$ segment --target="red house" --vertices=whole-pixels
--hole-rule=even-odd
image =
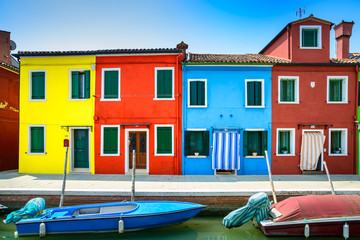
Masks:
[[[333,25],[331,22],[316,18],[310,15],[310,17],[289,23],[260,53],[266,55],[274,56],[289,59],[288,63],[274,65],[272,72],[272,158],[272,173],[277,174],[291,174],[324,173],[325,169],[324,163],[325,161],[331,174],[356,174],[356,131],[358,88],[358,78],[359,60],[349,60],[349,43],[353,22],[343,22],[334,27],[337,41],[337,58],[330,58],[330,31]]]
[[[96,83],[95,90],[96,94],[94,118],[95,122],[95,173],[125,174],[132,168],[133,152],[135,149],[136,169],[149,174],[165,174],[172,175],[181,174],[181,118],[182,88],[181,63],[187,44],[179,44],[178,48],[167,49],[108,50],[96,56]]]
[[[10,32],[0,31],[0,104],[0,171],[9,170],[18,168],[19,134],[19,69],[17,63],[10,54],[10,46],[11,42],[10,37]]]

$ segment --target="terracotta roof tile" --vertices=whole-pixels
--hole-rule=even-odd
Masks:
[[[330,62],[333,63],[348,64],[360,64],[360,60],[354,58],[348,59],[342,59],[334,58],[330,58]]]
[[[290,60],[286,59],[269,56],[267,56],[259,54],[201,54],[189,53],[189,58],[187,62],[190,63],[266,63],[270,64],[281,63],[290,63]]]
[[[356,59],[360,58],[360,53],[351,53],[349,54],[350,58],[351,59]]]
[[[1,61],[0,62],[0,67],[6,68],[14,71],[19,72],[19,68],[9,65]]]

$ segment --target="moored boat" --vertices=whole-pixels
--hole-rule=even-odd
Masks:
[[[16,223],[17,230],[19,236],[24,236],[37,235],[44,236],[48,234],[82,233],[97,232],[122,232],[139,230],[179,223],[183,222],[193,217],[202,210],[206,206],[198,204],[183,202],[161,201],[137,201],[135,202],[121,202],[70,206],[59,208],[53,208],[45,209],[45,215],[38,217],[26,218],[22,219]]]

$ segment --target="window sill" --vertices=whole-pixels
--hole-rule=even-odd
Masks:
[[[334,154],[330,154],[327,156],[335,156],[333,157],[342,156],[348,156],[348,154],[344,154],[340,153],[338,154],[332,153]]]
[[[255,109],[260,108],[265,108],[265,106],[245,106],[245,108],[251,108]]]
[[[245,158],[265,158],[265,156],[259,155],[255,156],[245,156]]]
[[[28,152],[27,155],[46,155],[46,152],[42,153],[34,153]]]
[[[294,101],[292,102],[288,101],[290,102],[279,101],[278,104],[299,104],[299,101]]]
[[[88,98],[85,98],[81,99],[70,99],[67,101],[84,101],[88,100]]]
[[[322,47],[321,46],[313,47],[308,47],[300,46],[300,49],[322,49]]]
[[[28,99],[28,101],[32,102],[45,101],[47,100],[45,99]]]
[[[100,101],[121,101],[121,99],[120,98],[114,99],[116,98],[112,99],[107,99],[101,98]]]
[[[348,104],[348,101],[327,101],[328,104]]]
[[[278,153],[275,155],[280,157],[285,156],[295,156],[295,154],[290,154],[292,153],[288,154],[282,154]]]
[[[201,155],[197,156],[193,155],[185,156],[188,158],[207,158],[207,156]]]
[[[172,153],[170,154],[154,154],[154,156],[174,156],[174,154]]]
[[[153,100],[161,100],[159,101],[164,100],[175,100],[175,98],[153,98]]]
[[[197,105],[199,106],[195,105],[192,106],[188,105],[188,108],[207,108],[207,106],[205,105]]]
[[[115,154],[107,154],[101,153],[100,156],[105,157],[110,156],[108,157],[115,156],[120,156],[120,154],[119,153]]]

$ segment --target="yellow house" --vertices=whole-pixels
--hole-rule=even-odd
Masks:
[[[21,60],[20,71],[20,99],[19,154],[19,173],[63,173],[66,149],[64,145],[64,139],[69,139],[68,172],[85,172],[94,173],[94,123],[95,67],[95,55],[90,56],[78,54],[69,54],[65,56],[59,52],[19,52],[18,56]]]

